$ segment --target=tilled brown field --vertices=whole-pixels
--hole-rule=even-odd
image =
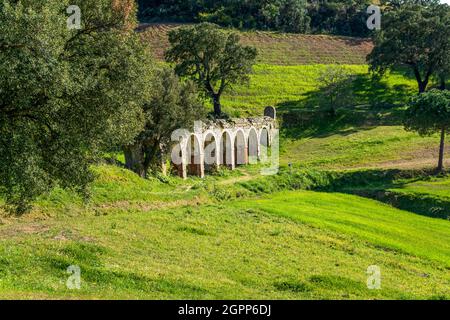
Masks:
[[[258,63],[277,65],[295,65],[318,64],[365,64],[367,55],[371,52],[373,45],[369,39],[354,38],[323,35],[306,35],[256,31],[251,31],[247,32],[240,32],[243,43],[257,47],[259,51]],[[150,43],[157,60],[164,60],[164,53],[169,46],[168,37],[168,32],[183,25],[177,24],[142,24],[139,28],[143,38]]]

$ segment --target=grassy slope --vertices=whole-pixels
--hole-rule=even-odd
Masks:
[[[319,98],[321,94],[317,77],[328,67],[324,65],[292,66],[257,65],[251,79],[250,85],[237,87],[226,95],[223,102],[227,112],[236,116],[262,114],[264,107],[268,105],[276,106],[283,122],[281,163],[286,164],[290,162],[308,166],[339,169],[353,167],[431,167],[436,165],[439,137],[421,137],[415,133],[405,131],[401,125],[400,111],[408,96],[415,92],[416,82],[401,73],[391,73],[383,80],[371,80],[366,66],[348,65],[344,67],[357,76],[353,89],[354,90],[353,107],[344,108],[337,118],[314,123],[314,114],[303,120],[302,112],[313,112],[321,102]],[[450,151],[450,144],[446,147]]]
[[[250,196],[237,183],[254,177],[259,170],[247,167],[241,172],[223,172],[220,176],[184,181],[174,178],[164,185],[156,179],[145,181],[124,170],[109,166],[96,167],[99,177],[94,185],[92,202],[86,206],[72,193],[59,190],[39,200],[33,213],[21,218],[0,216],[0,298],[62,297],[77,298],[208,298],[270,299],[335,298],[448,298],[449,275],[448,221],[424,218],[359,197],[305,192],[276,195],[273,202],[261,199],[216,203],[231,196]],[[396,113],[407,93],[414,90],[414,81],[397,73],[374,83],[368,79],[366,66],[357,65],[345,66],[359,76],[354,91],[359,109],[340,110],[340,116],[325,127],[303,119],[302,112],[313,110],[321,94],[316,79],[324,65],[291,65],[320,63],[363,64],[368,43],[341,38],[293,36],[263,33],[248,33],[243,35],[244,42],[256,44],[262,53],[249,87],[238,87],[223,98],[228,112],[235,115],[259,115],[266,104],[276,105],[286,125],[283,131],[282,162],[329,168],[404,166],[414,161],[418,155],[432,165],[435,137],[424,138],[402,131]],[[425,192],[429,190],[445,198],[449,192],[446,182],[409,183],[403,188],[409,192]],[[73,292],[65,289],[66,269],[72,263],[82,268],[82,290]],[[382,267],[382,291],[366,290],[366,267],[374,264]],[[152,39],[160,57],[167,40],[164,34],[156,32]],[[398,105],[386,109],[393,101]]]
[[[344,64],[364,64],[366,55],[371,51],[373,46],[371,42],[365,39],[332,36],[287,34],[272,32],[259,32],[239,32],[242,43],[256,47],[259,51],[258,62],[262,64],[283,65],[301,65],[322,63],[327,64],[339,63]],[[169,31],[180,26],[179,24],[152,24],[141,26],[142,34],[143,39],[149,43],[153,50],[156,60],[164,61],[164,52],[169,48],[168,35]]]
[[[427,180],[421,181],[412,182],[404,185],[400,188],[396,188],[390,189],[397,192],[405,193],[409,193],[421,195],[428,195],[443,199],[450,201],[450,175],[445,177],[441,177],[431,178]]]
[[[181,182],[177,181],[170,185],[149,181],[135,180],[124,171],[111,167],[101,167],[102,174],[111,178],[100,178],[95,187],[96,199],[88,208],[79,207],[78,213],[71,208],[72,217],[62,210],[59,215],[51,218],[31,215],[20,219],[4,218],[0,227],[0,298],[165,298],[286,299],[411,298],[443,298],[450,283],[447,221],[422,218],[372,201],[352,196],[302,192],[275,195],[273,202],[260,199],[249,199],[218,203],[203,190],[185,189],[186,184],[198,184],[196,181]],[[366,286],[366,268],[371,265],[379,265],[382,271],[382,290],[368,290]],[[68,276],[65,271],[69,265],[81,266],[82,286],[80,291],[66,290],[65,283]],[[152,207],[153,200],[178,191],[178,202],[172,208],[161,202],[158,207]],[[226,182],[229,177],[216,178],[205,183],[212,184]],[[132,205],[123,205],[122,199],[134,198]],[[69,194],[58,192],[60,199],[70,198]],[[394,231],[400,233],[398,238],[391,236]],[[424,246],[433,248],[424,253]],[[209,198],[197,199],[199,194]],[[48,205],[41,201],[41,209]],[[409,237],[404,233],[414,230]]]
[[[305,192],[294,192],[272,195],[266,199],[258,200],[249,200],[248,205],[262,210],[269,213],[287,217],[323,228],[329,228],[342,233],[352,234],[381,247],[399,250],[422,257],[441,262],[450,267],[450,227],[449,222],[420,216],[394,209],[388,206],[382,206],[379,202],[349,195],[326,193],[314,193],[303,191]],[[238,203],[238,206],[247,206],[247,202]]]
[[[417,91],[417,85],[412,75],[404,72],[394,72],[381,79],[373,79],[369,76],[365,58],[372,48],[371,43],[360,39],[324,36],[311,36],[275,33],[271,32],[240,32],[242,42],[256,47],[259,52],[259,58],[249,85],[237,86],[223,96],[224,111],[235,117],[261,115],[265,106],[272,105],[276,107],[285,126],[288,119],[298,132],[284,131],[282,137],[282,164],[290,163],[327,168],[369,167],[414,168],[431,167],[436,165],[438,137],[422,138],[414,133],[407,133],[402,128],[400,118],[390,122],[391,115],[404,105],[410,95]],[[371,118],[356,124],[351,121],[332,120],[337,123],[322,122],[327,126],[309,128],[300,126],[304,122],[308,123],[311,116],[304,120],[299,114],[322,104],[321,97],[323,97],[317,77],[327,68],[327,64],[341,64],[358,77],[353,85],[354,101],[344,112],[348,114],[357,114],[364,118],[371,113]],[[164,52],[168,47],[167,32],[180,25],[156,25],[147,26],[142,34],[143,38],[151,44],[159,60],[163,60]],[[366,110],[361,110],[359,106],[365,106]]]

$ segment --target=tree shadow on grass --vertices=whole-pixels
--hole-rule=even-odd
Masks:
[[[285,190],[309,190],[321,192],[340,193],[350,194],[373,199],[390,205],[394,207],[428,217],[444,219],[450,219],[450,201],[444,197],[435,196],[431,194],[402,191],[409,184],[420,181],[425,181],[432,177],[436,177],[434,169],[370,169],[342,171],[292,168],[293,167],[281,167],[278,175],[267,177],[263,180],[255,180],[243,184],[245,188],[253,192],[270,193]],[[444,173],[437,177],[447,177]]]
[[[303,99],[298,101],[289,101],[281,103],[276,106],[280,115],[283,135],[288,138],[297,139],[311,137],[325,137],[336,134],[347,135],[363,130],[369,130],[378,126],[393,126],[402,124],[403,110],[409,98],[413,93],[412,88],[404,83],[389,85],[387,81],[369,74],[354,75],[352,82],[347,88],[350,94],[350,101],[343,106],[335,106],[336,114],[331,113],[331,107],[327,100],[328,88],[325,87],[306,93]],[[409,77],[405,71],[400,70],[392,73]]]
[[[393,169],[371,169],[369,170],[351,171],[340,173],[333,181],[333,183],[323,189],[323,191],[341,192],[361,196],[383,202],[399,209],[415,213],[424,216],[448,220],[450,216],[450,203],[447,199],[429,194],[425,194],[401,191],[407,185],[416,182],[428,180],[431,177],[437,177],[434,169],[411,170]],[[440,177],[445,177],[445,174],[441,174]]]

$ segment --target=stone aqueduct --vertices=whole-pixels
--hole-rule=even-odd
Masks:
[[[277,132],[276,111],[273,107],[266,107],[264,111],[264,116],[255,118],[241,118],[203,122],[196,123],[193,133],[182,129],[175,132],[171,139],[178,142],[174,147],[172,151],[172,165],[179,176],[185,178],[190,175],[197,176],[203,178],[205,174],[212,171],[221,166],[225,166],[233,170],[236,166],[248,164],[254,164],[267,161],[268,153],[276,132]]]

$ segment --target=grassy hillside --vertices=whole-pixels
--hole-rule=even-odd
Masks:
[[[57,189],[37,200],[31,213],[21,216],[11,215],[0,209],[0,299],[22,298],[241,299],[449,299],[450,273],[450,176],[428,177],[437,160],[438,136],[424,138],[402,129],[402,116],[407,98],[417,90],[415,80],[404,70],[398,70],[381,79],[370,77],[364,56],[371,50],[371,44],[365,40],[322,36],[293,35],[263,32],[246,32],[241,34],[243,42],[258,46],[260,57],[249,85],[237,86],[223,97],[224,110],[232,116],[260,116],[265,106],[272,105],[277,108],[281,131],[281,170],[278,176],[260,177],[260,166],[243,166],[232,172],[224,169],[203,179],[192,177],[184,181],[176,177],[152,177],[145,180],[118,166],[97,165],[92,168],[97,175],[90,201],[85,202],[73,192]],[[327,64],[341,64],[355,76],[350,104],[338,108],[336,117],[331,117],[324,104],[324,96],[318,78],[327,68]],[[167,45],[167,31],[177,25],[152,25],[142,35],[153,44],[157,58],[161,59]],[[382,275],[382,290],[369,290],[366,285],[368,266],[379,265]],[[81,290],[67,290],[65,283],[69,275],[65,272],[70,264],[81,267]],[[450,154],[450,142],[445,151]]]
[[[343,64],[364,64],[366,56],[373,48],[372,43],[366,39],[318,35],[310,35],[288,34],[272,32],[239,32],[243,43],[254,46],[258,49],[259,53],[258,63],[278,65],[285,65],[330,64],[338,63]],[[168,37],[167,33],[172,29],[181,26],[178,24],[144,24],[139,27],[142,32],[142,37],[152,46],[156,59],[163,61],[165,52],[169,46]]]
[[[282,130],[282,164],[292,163],[303,166],[333,169],[358,168],[428,168],[436,165],[437,159],[438,137],[421,138],[418,134],[405,132],[402,127],[402,111],[410,96],[417,92],[417,85],[412,74],[405,70],[391,72],[381,79],[372,77],[368,72],[368,67],[365,63],[365,58],[372,48],[370,42],[359,39],[347,39],[338,37],[284,34],[265,32],[241,32],[242,42],[257,46],[261,57],[254,69],[249,85],[236,86],[225,94],[222,100],[224,111],[235,117],[262,115],[265,106],[271,105],[277,108]],[[324,96],[319,78],[327,69],[329,64],[340,64],[355,77],[352,87],[352,98],[347,107],[340,110],[337,119],[323,118]],[[158,59],[162,60],[164,51],[168,48],[167,31],[180,26],[155,24],[142,26],[143,37],[152,44]],[[446,150],[450,150],[449,143]]]
[[[322,228],[335,230],[341,233],[351,234],[378,246],[401,251],[432,260],[438,261],[450,267],[450,243],[449,222],[445,221],[424,217],[393,209],[389,206],[381,207],[378,202],[371,200],[364,200],[358,197],[348,195],[325,193],[313,193],[304,191],[276,194],[261,200],[251,200],[237,203],[238,208],[242,206],[256,208],[272,214],[286,217]]]
[[[50,218],[38,212],[19,219],[3,217],[0,227],[0,297],[5,298],[146,298],[196,299],[412,299],[448,298],[449,272],[448,221],[424,218],[355,196],[335,195],[312,192],[295,192],[275,195],[273,200],[254,198],[217,202],[214,190],[198,186],[197,180],[177,181],[167,184],[155,181],[145,181],[132,177],[125,171],[109,166],[99,167],[102,174],[95,186],[95,202],[86,208],[71,201],[70,205],[78,208],[65,209]],[[70,265],[81,266],[82,290],[69,291],[65,285],[68,275],[65,269]],[[366,268],[373,264],[382,269],[382,290],[368,290]],[[212,177],[202,184],[211,186],[226,183],[230,177]],[[60,191],[54,197],[66,204],[71,195]],[[172,193],[179,195],[175,201],[157,202]],[[41,209],[53,210],[41,201]],[[133,199],[130,203],[124,204],[123,199]]]
[[[321,88],[319,77],[327,71],[328,65],[315,65],[293,66],[261,65],[256,65],[249,84],[235,87],[224,95],[223,100],[224,109],[233,116],[260,115],[263,111],[265,106],[271,105],[276,107],[281,112],[301,109],[307,107],[319,107],[323,104]],[[416,91],[417,85],[414,79],[406,72],[394,72],[381,79],[373,79],[369,73],[367,65],[343,65],[341,66],[356,78],[352,87],[353,99],[349,107],[353,105],[363,105],[392,107],[404,104],[410,94]]]
[[[445,177],[433,177],[426,180],[418,181],[409,183],[405,185],[401,188],[391,189],[393,190],[401,192],[417,194],[422,194],[429,195],[441,198],[441,199],[445,199],[450,201],[450,177],[449,176]]]

